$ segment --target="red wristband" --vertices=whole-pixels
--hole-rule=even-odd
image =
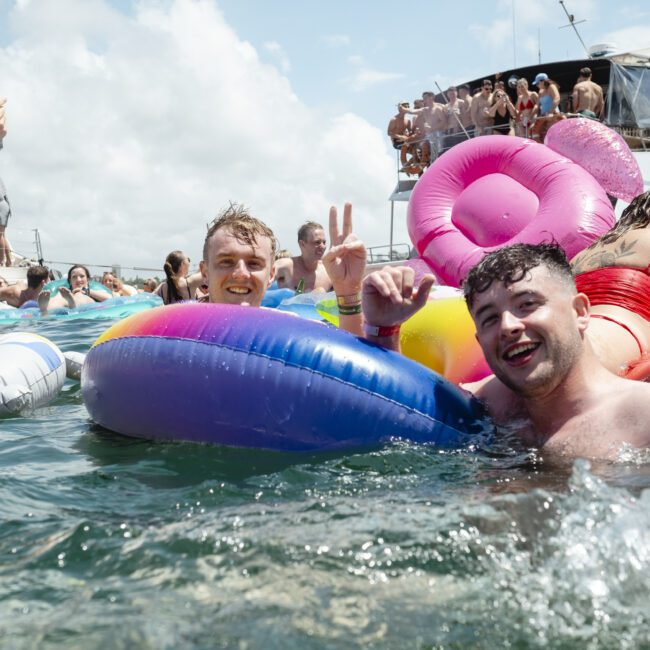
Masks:
[[[378,337],[390,337],[400,332],[401,325],[396,325],[384,327],[382,326],[375,326],[367,324],[364,324],[364,330],[366,334],[371,336]]]

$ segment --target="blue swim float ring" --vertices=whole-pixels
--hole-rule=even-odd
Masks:
[[[424,366],[332,327],[271,309],[200,303],[181,303],[137,314],[113,325],[93,345],[84,364],[81,383],[83,399],[92,419],[106,428],[125,435],[158,440],[178,440],[287,451],[342,449],[377,445],[394,437],[452,447],[464,444],[482,425],[482,409],[472,397]]]

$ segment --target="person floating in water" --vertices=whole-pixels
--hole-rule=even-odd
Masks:
[[[27,273],[27,287],[22,282],[12,285],[5,284],[5,286],[0,287],[0,300],[14,307],[20,307],[30,301],[37,301],[41,293],[43,286],[49,281],[49,271],[46,267],[36,265],[28,268]]]
[[[650,192],[633,200],[616,226],[573,260],[573,270],[558,246],[520,244],[492,252],[471,270],[463,286],[468,306],[477,328],[477,338],[495,375],[465,387],[483,400],[496,423],[523,422],[520,435],[524,443],[576,456],[614,457],[624,442],[639,447],[650,447],[650,428],[646,427],[650,411],[650,386],[618,377],[642,354],[647,355],[649,335],[648,290],[623,301],[620,294],[621,274],[635,274],[648,273],[650,242],[647,226],[650,222]],[[363,327],[369,340],[398,351],[400,325],[424,305],[435,279],[429,274],[415,288],[413,270],[408,267],[387,267],[366,277],[362,288],[363,314],[348,317],[341,326],[356,333]],[[351,254],[342,247],[325,263],[351,268],[345,259]],[[601,278],[581,278],[587,270]],[[584,293],[578,291],[586,279],[591,280]],[[613,270],[616,277],[608,281],[604,276]],[[576,289],[573,271],[578,271]]]
[[[44,315],[51,309],[62,308],[71,309],[86,304],[91,304],[95,302],[102,302],[112,297],[106,289],[98,289],[90,286],[90,272],[84,265],[74,265],[69,270],[67,275],[68,285],[59,286],[58,294],[52,297],[50,291],[42,291],[38,298],[39,307]]]
[[[302,292],[310,292],[316,290],[328,292],[333,287],[321,260],[326,250],[327,242],[323,228],[319,223],[311,221],[302,225],[298,232],[298,241],[301,252],[299,256],[279,259],[276,263],[276,277],[279,288],[289,288],[297,291],[300,286]]]

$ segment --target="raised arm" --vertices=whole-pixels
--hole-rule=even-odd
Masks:
[[[346,203],[344,207],[342,230],[339,230],[337,209],[334,205],[330,209],[329,216],[330,248],[324,256],[322,261],[328,274],[337,297],[340,319],[340,328],[359,336],[363,335],[361,307],[361,289],[366,260],[366,250],[364,244],[352,233],[352,207],[350,203]]]
[[[418,288],[414,286],[415,273],[411,267],[386,267],[381,270],[370,274],[363,281],[362,302],[366,338],[392,350],[399,351],[399,331],[402,323],[424,306],[435,280],[433,275],[428,274],[423,277]]]

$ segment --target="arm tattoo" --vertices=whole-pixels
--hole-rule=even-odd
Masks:
[[[627,244],[623,241],[621,244],[612,250],[605,250],[593,251],[589,249],[578,255],[572,264],[574,275],[578,275],[581,273],[603,267],[618,266],[620,259],[631,256],[636,255],[635,246],[638,242],[638,238]]]

